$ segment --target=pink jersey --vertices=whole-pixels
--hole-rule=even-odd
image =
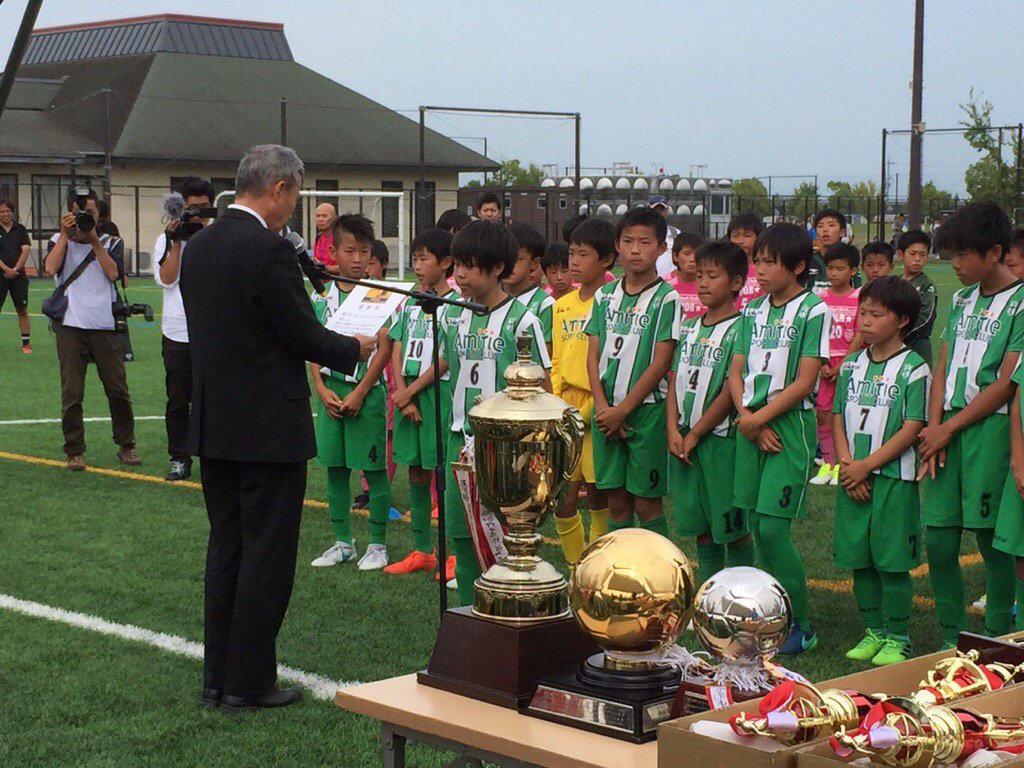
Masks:
[[[696,281],[683,281],[677,270],[660,276],[675,289],[680,296],[679,303],[685,319],[697,316],[704,312],[706,308],[698,297]]]
[[[743,286],[739,294],[736,299],[735,305],[737,310],[741,309],[754,298],[763,295],[764,291],[761,288],[754,274],[752,265],[748,265],[748,273]]]
[[[852,340],[857,328],[857,320],[859,296],[859,289],[854,289],[844,294],[834,294],[830,286],[822,286],[815,291],[830,310],[832,332],[829,343],[829,359],[841,358],[845,356],[849,350]]]

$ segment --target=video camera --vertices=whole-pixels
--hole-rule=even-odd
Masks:
[[[88,187],[76,187],[75,192],[75,200],[78,210],[74,213],[75,219],[75,226],[79,231],[84,233],[92,231],[96,226],[96,221],[92,214],[87,211],[86,208],[89,199],[90,191]]]
[[[169,228],[165,231],[168,241],[187,239],[201,230],[204,226],[201,220],[217,217],[217,209],[213,207],[198,208],[186,206],[184,197],[179,192],[173,192],[166,195],[163,200],[163,210],[165,218],[169,222],[176,220],[180,223],[173,231]]]

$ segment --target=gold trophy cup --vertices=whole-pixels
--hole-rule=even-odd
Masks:
[[[473,431],[475,480],[481,503],[495,513],[507,529],[504,541],[508,556],[493,565],[474,582],[474,614],[501,621],[540,621],[569,615],[567,581],[553,566],[536,555],[540,539],[537,528],[554,511],[579,459],[585,428],[578,410],[543,389],[545,370],[529,358],[533,340],[525,336],[517,338],[517,360],[504,371],[506,389],[478,401],[467,414]]]
[[[997,689],[1005,685],[1020,672],[1024,665],[1014,665],[998,662],[979,663],[980,654],[975,648],[967,651],[958,651],[957,655],[940,661],[931,668],[919,685],[919,690],[911,696],[915,702],[925,707],[940,705]],[[986,672],[998,679],[994,684]]]

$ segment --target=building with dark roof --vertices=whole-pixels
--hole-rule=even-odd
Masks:
[[[397,243],[398,205],[405,205],[410,228],[416,219],[433,222],[435,212],[455,206],[459,172],[497,169],[491,160],[434,131],[426,131],[427,191],[436,195],[414,213],[412,192],[419,180],[419,131],[417,122],[297,63],[280,24],[166,14],[34,30],[0,127],[0,197],[14,197],[21,218],[39,241],[56,229],[63,198],[71,183],[86,180],[109,195],[114,218],[131,249],[146,252],[162,229],[159,201],[175,180],[193,174],[213,179],[216,190],[231,189],[238,160],[252,145],[285,140],[307,164],[306,188],[324,190],[407,190],[404,199],[340,200],[340,208],[371,214],[383,239]],[[313,198],[297,213],[298,225],[309,231]]]

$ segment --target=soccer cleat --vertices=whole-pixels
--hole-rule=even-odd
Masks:
[[[191,467],[187,462],[172,460],[170,463],[170,468],[163,478],[167,481],[172,482],[188,479],[191,474]]]
[[[885,636],[877,633],[873,630],[869,628],[863,638],[853,648],[846,652],[845,658],[858,661],[871,661],[882,649],[886,640]]]
[[[353,544],[342,541],[338,541],[324,552],[322,555],[311,562],[311,567],[330,567],[338,564],[356,559],[357,554]]]
[[[450,578],[446,583],[446,588],[449,590],[458,590],[458,585],[456,578]]]
[[[351,509],[368,509],[369,499],[368,491],[363,490],[359,495],[357,495],[351,503]]]
[[[906,661],[913,655],[913,651],[909,639],[890,636],[885,639],[881,648],[877,654],[871,659],[871,663],[875,666],[883,666]]]
[[[32,348],[30,344],[24,344],[21,350],[23,354],[29,354],[33,352]]]
[[[385,544],[374,543],[370,543],[367,548],[363,556],[359,559],[357,567],[361,571],[380,570],[388,565],[388,556]]]
[[[972,608],[978,611],[984,611],[986,607],[987,603],[987,595],[983,594],[981,597],[972,603]]]
[[[431,519],[433,520],[437,520],[438,518],[438,509],[436,505],[432,508],[431,513]]]
[[[818,472],[809,480],[809,484],[818,486],[827,485],[831,482],[832,472],[832,466],[823,462],[819,467]]]
[[[831,486],[838,486],[839,482],[839,471],[840,467],[837,462],[832,468],[830,475],[829,484]]]
[[[401,561],[388,565],[383,569],[384,573],[393,574],[403,574],[421,570],[428,571],[433,571],[437,565],[437,559],[435,555],[414,550]]]
[[[66,469],[73,471],[83,471],[87,467],[83,455],[68,455],[66,461]]]
[[[450,580],[454,578],[455,574],[455,567],[456,559],[454,555],[449,555],[446,560],[445,567],[445,579]],[[436,581],[439,577],[436,571],[434,577]]]
[[[796,622],[793,622],[787,638],[778,651],[779,655],[791,656],[795,656],[803,652],[813,650],[817,644],[817,637],[812,625],[808,631],[802,630]]]

